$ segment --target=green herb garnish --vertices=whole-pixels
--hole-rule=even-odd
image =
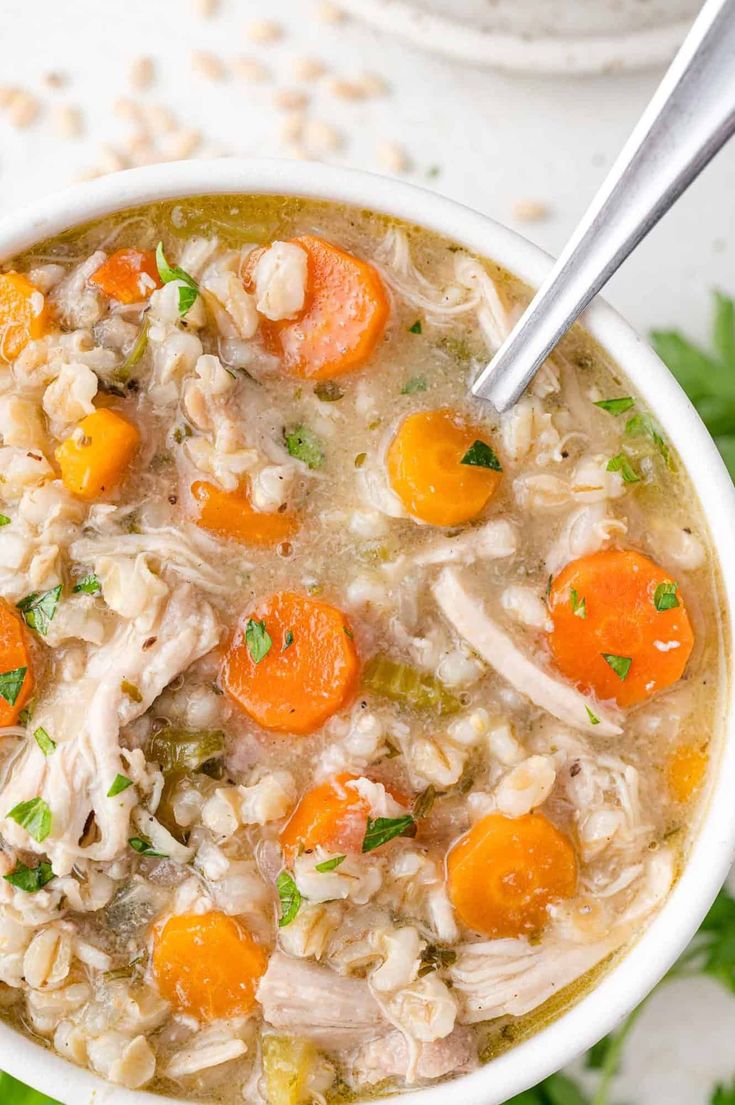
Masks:
[[[630,670],[632,663],[632,658],[610,654],[602,654],[602,657],[615,673],[622,681],[626,678]]]
[[[141,360],[146,350],[148,343],[149,320],[145,318],[140,330],[127,356],[115,373],[115,377],[123,383],[128,381],[133,370]],[[181,299],[180,297],[179,308],[180,313],[183,314],[181,310]]]
[[[260,663],[268,654],[272,646],[272,640],[266,628],[265,621],[256,621],[251,618],[247,623],[245,637],[248,650],[255,664]]]
[[[185,316],[197,299],[199,294],[199,288],[197,282],[187,273],[179,267],[169,265],[164,254],[163,243],[159,241],[156,251],[156,262],[159,275],[163,285],[174,281],[180,281],[184,286],[179,288],[178,310],[181,316]]]
[[[281,651],[286,651],[293,643],[294,639],[294,635],[292,631],[288,630],[284,635],[284,642]]]
[[[422,323],[420,319],[417,319],[409,328],[409,333],[415,334],[419,335],[422,334]]]
[[[582,619],[586,619],[586,599],[583,597],[580,599],[575,588],[571,588],[570,593],[570,603],[573,614]]]
[[[42,727],[38,727],[34,732],[33,736],[44,756],[48,757],[55,751],[57,746],[55,741],[50,737],[46,730]]]
[[[298,913],[302,903],[302,896],[292,876],[288,872],[282,871],[278,877],[276,883],[281,908],[278,923],[279,928],[285,927],[293,921]]]
[[[0,673],[0,696],[12,706],[17,700],[27,673],[27,666]]]
[[[2,877],[12,885],[28,893],[36,893],[49,883],[55,876],[50,863],[42,860],[36,867],[29,867],[18,861],[13,871]]]
[[[40,796],[20,803],[5,815],[14,821],[27,831],[30,836],[40,844],[49,836],[52,825],[52,814],[47,804]]]
[[[99,579],[93,572],[78,581],[72,588],[73,593],[78,593],[95,594],[101,591],[101,584]]]
[[[0,527],[6,526],[11,523],[11,519],[8,515],[0,514]]]
[[[677,596],[678,586],[678,582],[666,581],[661,583],[656,587],[654,595],[654,606],[657,611],[662,612],[678,607],[680,604]]]
[[[626,422],[625,431],[627,436],[638,437],[649,437],[655,444],[665,461],[670,465],[670,451],[660,431],[649,414],[635,414]]]
[[[587,713],[590,724],[594,726],[600,724],[600,720],[585,703],[585,708]]]
[[[45,592],[34,592],[22,599],[17,605],[29,627],[35,630],[43,636],[47,635],[50,624],[54,617],[62,591],[62,586],[60,584]]]
[[[400,393],[403,395],[410,395],[427,391],[427,381],[422,377],[411,377],[402,387]]]
[[[362,846],[362,853],[367,853],[377,848],[398,836],[414,836],[416,832],[416,823],[412,815],[405,815],[395,818],[368,818],[366,831]]]
[[[133,781],[127,777],[118,773],[116,776],[107,793],[107,797],[115,797],[126,790],[133,785]]]
[[[330,872],[338,867],[345,861],[346,857],[345,855],[337,855],[315,865],[315,870],[320,873]]]
[[[169,858],[166,854],[156,850],[153,845],[150,839],[144,836],[132,837],[128,839],[129,846],[141,856],[155,858]]]
[[[422,977],[431,972],[440,969],[446,968],[454,964],[457,958],[457,952],[453,949],[434,944],[428,944],[423,950],[420,957],[421,965],[418,971],[418,977]]]
[[[286,447],[289,454],[304,463],[311,469],[317,469],[323,466],[325,457],[320,441],[308,427],[301,425],[285,431],[284,435]]]
[[[636,472],[630,462],[629,458],[623,453],[619,453],[609,460],[606,469],[609,472],[620,472],[624,482],[628,484],[633,484],[639,482],[641,478]]]
[[[462,458],[460,463],[466,465],[480,467],[500,472],[502,471],[502,467],[497,456],[491,447],[485,442],[481,440],[476,440],[469,448]]]
[[[635,401],[631,396],[611,399],[601,400],[594,403],[595,406],[617,417],[631,409],[635,405]]]
[[[416,821],[420,820],[430,814],[433,808],[437,795],[434,785],[430,784],[425,790],[418,794],[413,803],[412,812],[413,816]]]

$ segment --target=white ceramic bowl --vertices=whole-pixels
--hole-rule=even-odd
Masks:
[[[116,174],[53,195],[0,221],[0,262],[40,241],[74,226],[132,206],[159,200],[206,194],[287,194],[354,205],[415,222],[498,262],[533,287],[547,275],[552,260],[521,236],[454,202],[397,180],[303,162],[224,160],[159,165]],[[470,1075],[401,1096],[400,1105],[498,1105],[555,1071],[611,1030],[655,985],[693,936],[732,864],[735,853],[735,806],[730,783],[735,776],[735,711],[732,686],[728,683],[723,709],[727,717],[726,738],[720,751],[717,775],[688,863],[665,905],[634,946],[591,992],[546,1028]],[[647,344],[606,304],[597,301],[584,315],[587,329],[615,360],[640,393],[687,466],[705,514],[724,579],[727,607],[723,614],[727,639],[732,640],[735,605],[735,491],[713,442],[681,389]],[[0,1068],[68,1105],[141,1105],[165,1099],[108,1085],[90,1072],[75,1067],[0,1022]],[[373,1105],[395,1105],[396,1098],[373,1100]]]

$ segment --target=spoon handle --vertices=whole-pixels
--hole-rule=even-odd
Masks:
[[[703,169],[735,131],[735,0],[707,0],[680,50],[609,173],[550,274],[506,340],[472,386],[474,396],[490,400],[501,413],[515,404],[551,350],[613,273]]]

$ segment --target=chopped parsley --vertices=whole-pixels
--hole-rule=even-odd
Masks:
[[[141,856],[155,858],[169,858],[166,854],[156,850],[150,839],[144,836],[132,837],[128,839],[129,846]]]
[[[457,956],[457,952],[453,949],[434,944],[427,944],[421,953],[420,959],[421,965],[418,971],[418,977],[423,977],[427,974],[433,971],[451,966],[455,963]]]
[[[52,814],[47,804],[40,796],[20,803],[8,812],[6,816],[14,821],[27,831],[30,836],[40,844],[49,836],[52,825]]]
[[[11,523],[11,518],[4,514],[0,514],[0,527],[5,526]]]
[[[678,607],[680,604],[677,596],[678,586],[678,582],[666,581],[661,583],[656,587],[654,595],[654,606],[657,611],[662,612]]]
[[[612,457],[608,462],[606,469],[609,472],[620,472],[624,482],[628,484],[632,484],[640,482],[641,477],[634,469],[629,459],[625,454],[621,452]]]
[[[501,472],[502,466],[497,456],[491,447],[486,442],[477,439],[469,448],[462,458],[460,463],[464,465],[475,466]]]
[[[292,876],[288,872],[284,871],[279,874],[276,883],[281,908],[278,923],[279,928],[285,927],[293,921],[298,913],[302,903],[302,896]]]
[[[315,870],[320,873],[330,872],[340,866],[346,860],[346,855],[337,855],[315,865]]]
[[[433,808],[437,796],[435,787],[431,784],[415,798],[412,809],[413,818],[417,821],[429,815]]]
[[[625,431],[626,435],[636,437],[644,436],[650,438],[656,446],[667,464],[670,465],[670,451],[658,427],[649,414],[635,414],[626,422]]]
[[[34,592],[22,599],[17,605],[29,627],[35,630],[43,636],[47,635],[50,624],[55,615],[62,590],[61,583],[55,587],[45,592]]]
[[[412,815],[407,814],[396,818],[368,818],[366,831],[362,846],[362,853],[370,852],[398,836],[414,836],[416,831],[416,823]]]
[[[420,319],[417,319],[409,328],[409,333],[415,334],[419,335],[422,334],[422,323]]]
[[[55,741],[49,735],[43,727],[38,727],[33,734],[35,740],[43,755],[47,757],[55,751],[57,746]]]
[[[269,634],[264,620],[256,621],[252,618],[247,621],[245,636],[248,651],[255,664],[260,663],[268,654],[272,646],[272,639]]]
[[[15,887],[29,893],[36,893],[49,883],[55,876],[49,861],[42,860],[36,867],[29,867],[19,861],[11,872],[3,876],[5,880]]]
[[[133,781],[127,777],[118,773],[115,778],[107,793],[107,797],[115,797],[126,790],[133,785]]]
[[[404,395],[410,395],[427,391],[427,381],[422,377],[412,377],[402,386],[400,394]]]
[[[284,636],[284,642],[281,651],[286,651],[293,643],[294,639],[294,635],[292,631],[288,629]]]
[[[635,404],[635,400],[631,397],[616,398],[601,400],[594,403],[595,406],[617,417],[631,409]]]
[[[27,673],[27,667],[21,667],[0,674],[0,696],[11,706],[15,704],[19,695]]]
[[[632,663],[632,658],[611,654],[602,653],[602,657],[605,661],[620,679],[621,681],[625,680],[630,670]]]
[[[199,292],[198,284],[189,274],[179,267],[169,265],[164,253],[163,243],[159,241],[156,250],[156,261],[159,277],[164,285],[179,280],[184,286],[179,288],[178,309],[181,316],[186,315],[198,298]]]
[[[572,613],[582,619],[585,619],[587,615],[586,606],[586,598],[580,598],[575,588],[571,588],[570,593],[570,601]]]
[[[310,429],[302,424],[284,432],[285,445],[289,454],[304,463],[311,469],[316,469],[324,466],[325,456],[320,441]]]
[[[99,579],[93,572],[78,581],[72,588],[73,593],[97,594],[101,589],[101,584]]]
[[[600,720],[592,711],[589,706],[585,704],[585,708],[587,713],[590,724],[594,726],[600,724]]]

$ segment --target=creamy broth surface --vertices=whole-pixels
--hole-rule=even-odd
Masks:
[[[223,197],[172,202],[126,212],[44,243],[1,267],[0,281],[0,1010],[13,1026],[114,1083],[222,1104],[287,1105],[368,1097],[460,1076],[536,1029],[574,1000],[640,934],[666,898],[686,857],[716,757],[725,674],[720,586],[705,522],[681,461],[619,368],[580,331],[563,342],[516,407],[502,417],[469,396],[469,383],[511,327],[529,294],[508,272],[435,235],[364,211],[289,198]]]

